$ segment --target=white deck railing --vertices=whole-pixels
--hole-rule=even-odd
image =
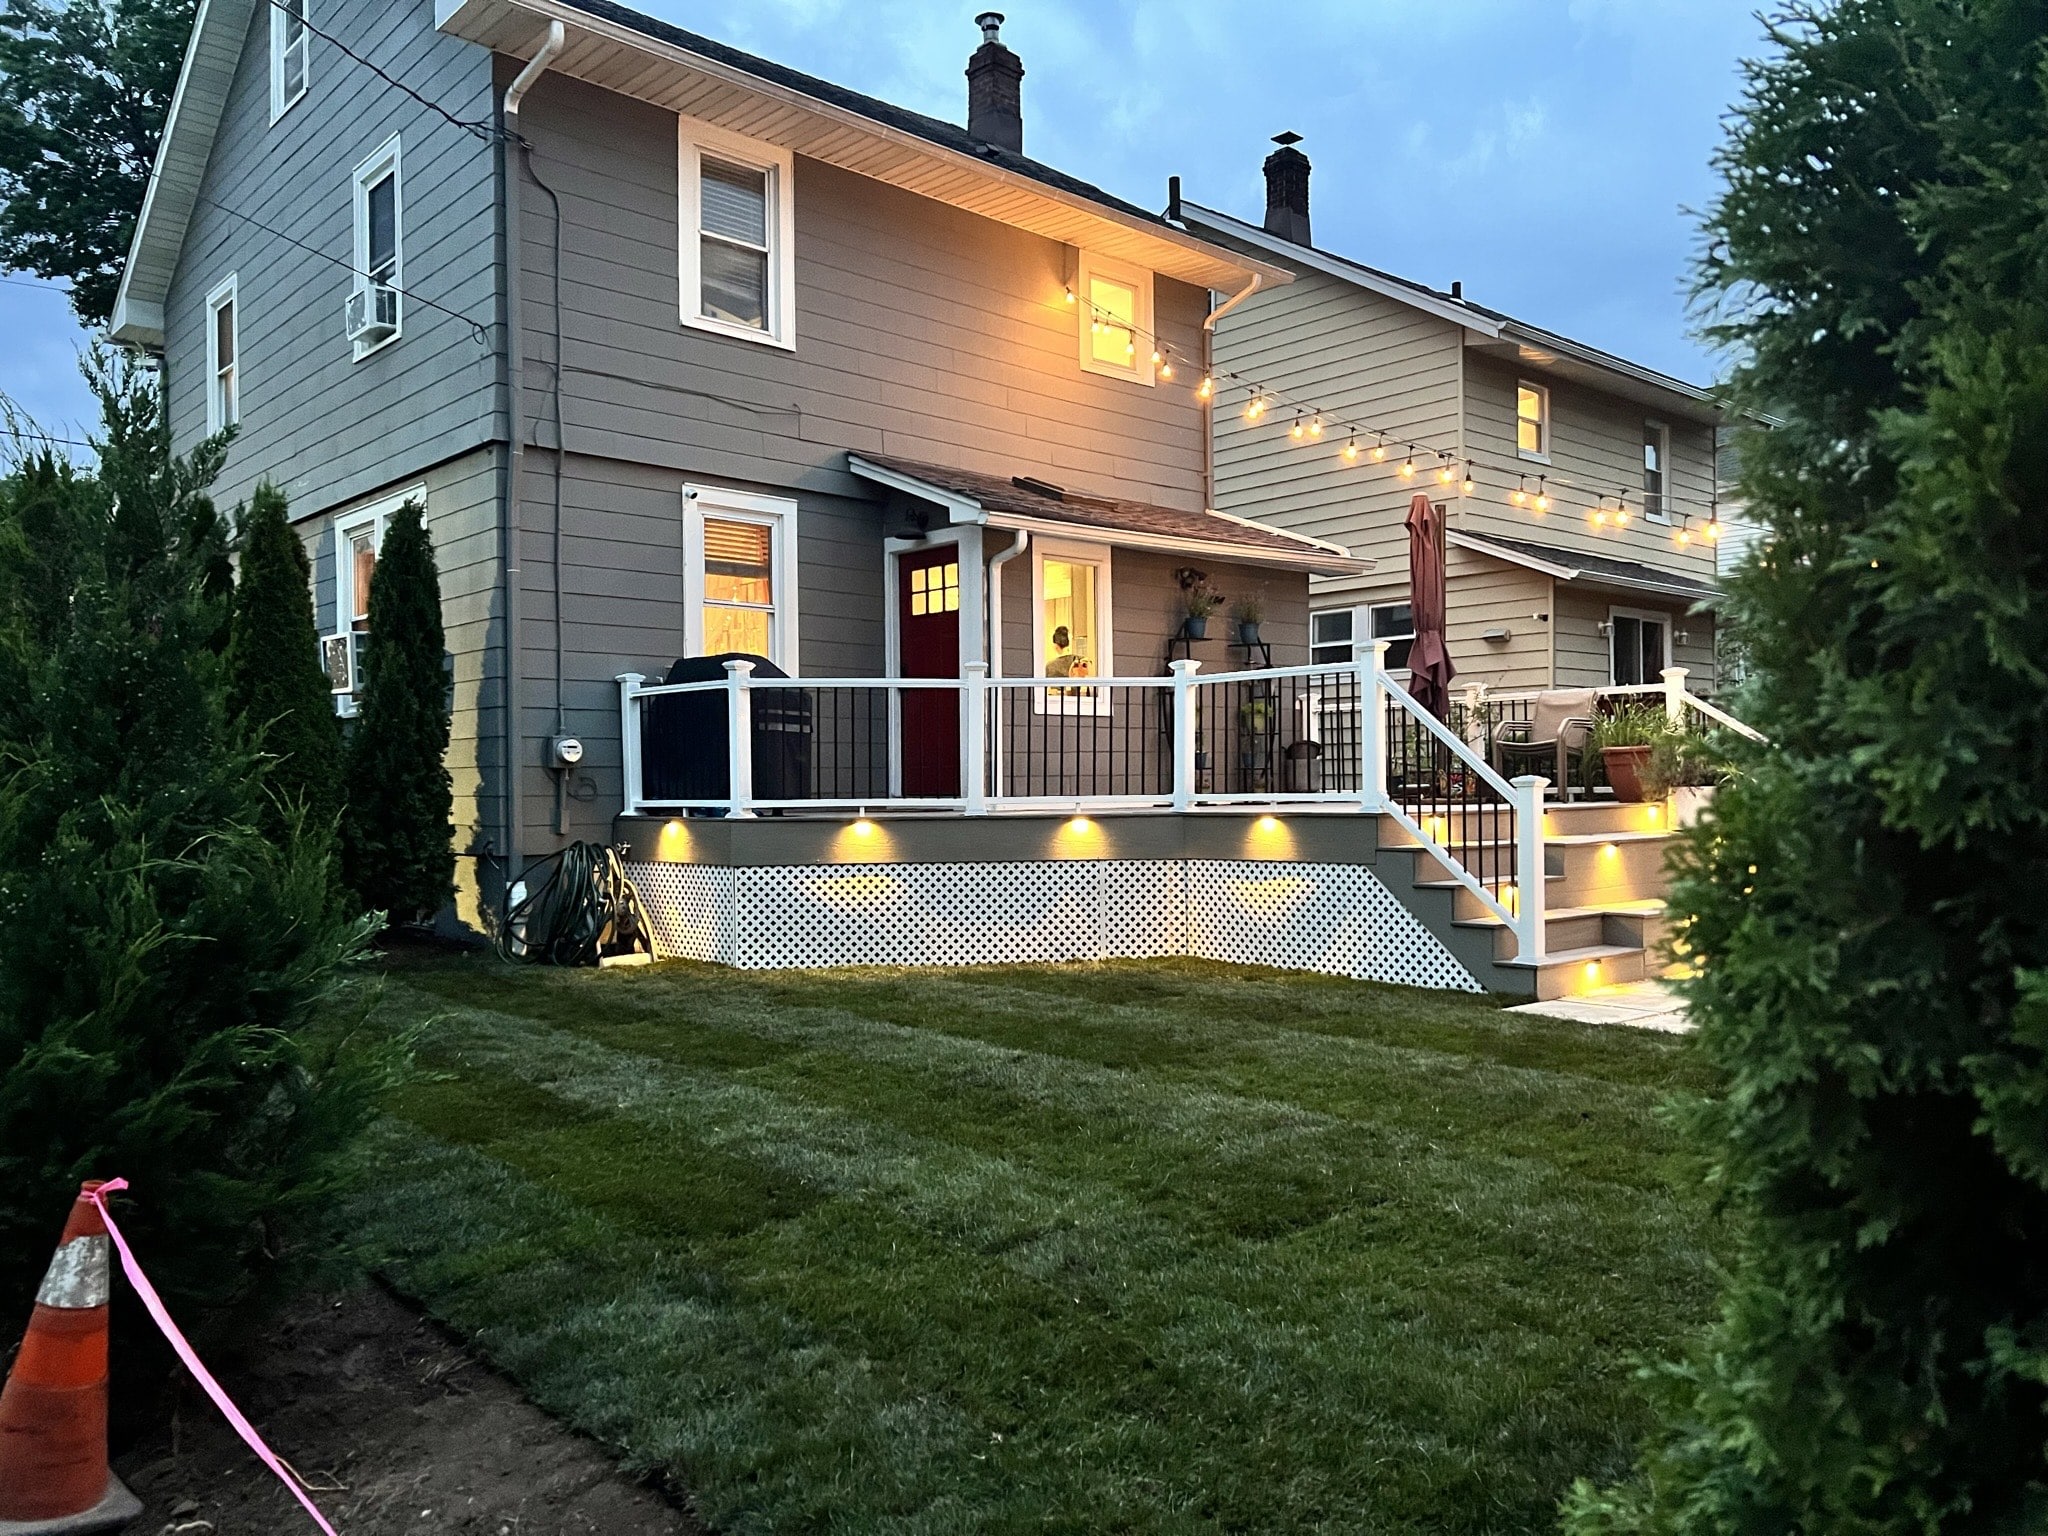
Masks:
[[[1493,717],[1534,702],[1536,695],[1466,692],[1464,723],[1482,722],[1474,742],[1426,710],[1384,671],[1385,641],[1359,646],[1353,663],[1202,675],[1198,661],[1175,661],[1168,677],[994,678],[972,663],[962,678],[764,678],[746,661],[727,662],[722,680],[650,686],[639,673],[620,675],[625,802],[628,814],[716,813],[745,819],[764,811],[934,810],[976,816],[1016,811],[1269,806],[1389,816],[1516,935],[1518,959],[1537,962],[1544,957],[1544,777],[1505,778],[1488,761]],[[1598,690],[1604,696],[1660,696],[1673,723],[1689,726],[1694,716],[1758,739],[1757,733],[1685,688],[1686,670],[1672,667],[1659,683]]]

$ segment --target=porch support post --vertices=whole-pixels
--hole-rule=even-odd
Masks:
[[[641,718],[637,695],[645,680],[641,673],[623,673],[615,677],[620,689],[623,786],[623,812],[628,815],[637,814],[643,793],[642,776]]]
[[[1665,667],[1662,671],[1667,722],[1674,731],[1682,730],[1685,724],[1686,712],[1686,680],[1688,676],[1688,669],[1680,667]]]
[[[1381,684],[1388,641],[1368,641],[1354,645],[1354,659],[1358,680],[1360,721],[1359,730],[1361,761],[1361,801],[1363,810],[1374,813],[1384,811],[1387,803],[1387,749],[1384,737],[1385,710]]]
[[[757,814],[750,806],[753,799],[751,700],[751,680],[754,664],[748,660],[725,661],[728,740],[728,770],[729,816],[751,818]]]
[[[1544,798],[1549,781],[1541,776],[1522,776],[1511,781],[1516,793],[1516,904],[1514,913],[1518,960],[1525,964],[1540,964],[1546,957],[1546,864],[1544,828]]]
[[[986,744],[986,702],[988,694],[988,664],[979,660],[965,664],[960,695],[961,723],[961,779],[965,815],[984,815],[988,814]]]
[[[1192,659],[1177,659],[1169,664],[1172,675],[1173,751],[1172,803],[1174,810],[1184,812],[1193,807],[1196,790],[1196,701],[1194,695],[1195,677],[1202,663]]]

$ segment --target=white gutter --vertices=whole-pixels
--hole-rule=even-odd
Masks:
[[[1263,275],[1255,272],[1247,286],[1229,298],[1220,306],[1211,310],[1203,323],[1204,332],[1213,332],[1218,321],[1226,314],[1260,290],[1263,285]]]
[[[991,679],[1003,676],[1002,662],[1003,618],[1002,591],[1002,567],[1011,560],[1024,553],[1030,546],[1030,532],[1024,529],[1015,529],[1012,546],[988,561],[987,639],[986,654]]]
[[[509,116],[516,117],[525,96],[565,45],[565,29],[562,20],[550,20],[546,36],[539,49],[510,84],[505,93],[503,110]]]

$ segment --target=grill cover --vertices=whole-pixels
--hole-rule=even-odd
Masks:
[[[727,699],[723,690],[655,697],[644,702],[642,724],[642,794],[649,800],[717,800],[729,797]],[[813,737],[813,701],[807,689],[774,689],[751,691],[753,792],[756,799],[804,799],[810,795]],[[741,653],[677,659],[664,679],[667,684],[724,681],[727,661],[751,661],[757,678],[784,678],[788,675],[765,658]]]

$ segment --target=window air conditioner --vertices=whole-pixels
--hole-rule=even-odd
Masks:
[[[385,284],[372,284],[352,292],[348,297],[346,311],[346,335],[352,342],[375,343],[396,334],[399,327],[399,294],[397,289]]]

